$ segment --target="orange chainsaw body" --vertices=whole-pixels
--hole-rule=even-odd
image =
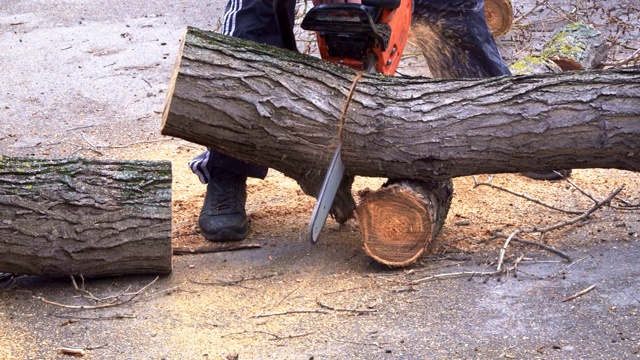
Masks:
[[[393,75],[398,67],[409,35],[412,16],[412,0],[363,0],[364,5],[356,4],[341,4],[317,5],[309,11],[302,24],[303,29],[316,31],[317,42],[320,54],[324,60],[345,65],[359,70],[379,73],[389,75]],[[367,5],[373,2],[376,5]]]

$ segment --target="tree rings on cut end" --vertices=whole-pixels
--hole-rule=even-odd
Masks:
[[[485,0],[485,14],[487,19],[487,23],[494,37],[497,38],[502,36],[508,32],[513,22],[513,9],[511,0]]]
[[[392,185],[370,193],[362,200],[355,213],[359,224],[363,239],[366,253],[382,264],[390,266],[405,266],[415,261],[424,252],[430,241],[433,228],[433,222],[430,214],[419,197],[413,193],[404,189],[400,186]]]

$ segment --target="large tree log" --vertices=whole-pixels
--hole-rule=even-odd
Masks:
[[[429,179],[441,179],[485,173],[540,171],[557,168],[611,168],[640,171],[640,68],[577,72],[470,80],[433,80],[417,77],[390,77],[364,74],[358,83],[342,131],[343,161],[351,174],[375,177]],[[343,103],[356,74],[354,70],[288,51],[190,28],[185,39],[180,63],[172,77],[162,125],[162,133],[205,145],[244,160],[274,168],[295,178],[312,173],[323,175],[335,147]]]
[[[60,160],[46,160],[0,157],[0,272],[41,275],[80,275],[91,277],[130,274],[165,274],[171,272],[171,162],[127,161],[105,161],[72,159]]]
[[[418,77],[404,78],[364,75],[357,83],[345,122],[340,124],[341,111],[357,72],[351,69],[292,52],[190,28],[186,34],[169,90],[163,120],[162,133],[205,145],[244,160],[274,168],[297,180],[307,194],[315,196],[334,150],[338,133],[342,131],[343,160],[347,169],[347,181],[355,175],[447,182],[452,177],[484,173],[542,171],[552,169],[601,167],[640,171],[640,69],[497,78],[476,80],[432,80]],[[338,221],[344,221],[355,205],[349,191],[351,183],[346,181],[337,195]]]

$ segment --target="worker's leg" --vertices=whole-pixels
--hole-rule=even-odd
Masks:
[[[487,24],[484,9],[484,0],[415,0],[414,5],[414,27],[420,45],[433,76],[439,78],[479,78],[501,76],[511,74],[500,54],[492,34]],[[545,180],[553,180],[563,178],[552,170],[540,172],[528,172],[523,175],[536,179]],[[562,175],[567,176],[571,173],[570,169],[558,170]]]
[[[510,71],[501,56],[486,21],[483,0],[447,1],[449,0],[416,0],[414,4],[414,13],[413,19],[416,26],[418,39],[433,76],[439,78],[479,78],[510,75]]]
[[[204,203],[199,218],[199,226],[204,237],[213,241],[240,240],[246,237],[248,230],[245,208],[246,194],[246,177],[265,178],[268,168],[244,162],[211,149],[209,149],[191,161],[189,165],[198,176],[202,182],[207,184],[207,191]],[[225,35],[246,39],[266,44],[283,47],[282,41],[274,15],[272,0],[230,0],[225,11],[221,32]],[[291,18],[293,18],[295,0],[290,0],[289,9]]]

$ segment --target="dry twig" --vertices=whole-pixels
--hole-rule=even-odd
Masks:
[[[377,310],[375,309],[358,309],[342,308],[338,308],[327,305],[319,301],[317,301],[317,303],[320,307],[334,311],[345,312],[353,312],[358,314],[371,313],[377,312]]]
[[[258,314],[253,316],[253,318],[261,318],[265,317],[278,316],[294,314],[307,314],[311,313],[322,314],[328,314],[328,312],[323,310],[317,309],[304,309],[300,310],[294,310],[275,312],[270,312]]]
[[[596,285],[594,284],[590,286],[568,297],[562,300],[562,302],[567,302],[577,298],[583,295],[584,295],[594,289]]]
[[[93,305],[70,305],[52,301],[48,300],[43,297],[36,296],[35,298],[38,299],[47,304],[61,307],[71,309],[81,309],[85,310],[90,309],[96,309],[107,308],[121,305],[132,302],[134,300],[148,289],[152,285],[159,279],[158,275],[154,280],[137,291],[132,293],[124,292],[123,294],[116,296],[111,296],[104,299],[108,299],[115,298],[116,300],[112,302],[103,304]],[[128,296],[128,298],[123,300],[119,299],[124,296]]]

